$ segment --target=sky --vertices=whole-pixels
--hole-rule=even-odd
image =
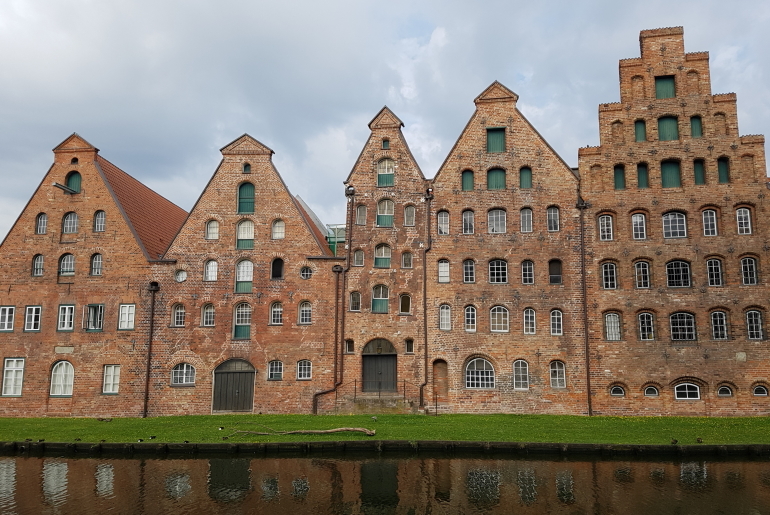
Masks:
[[[1,0],[0,11],[0,239],[4,238],[54,160],[51,150],[75,131],[99,149],[101,155],[184,209],[192,207],[221,160],[219,149],[246,132],[275,151],[273,161],[293,194],[301,196],[326,224],[345,222],[343,183],[369,135],[368,123],[385,104],[405,123],[404,134],[426,178],[433,177],[473,112],[473,99],[496,79],[520,95],[518,107],[569,165],[577,166],[577,148],[598,144],[598,104],[619,101],[618,60],[638,57],[640,30],[684,25],[686,51],[710,51],[712,93],[737,92],[740,134],[770,134],[770,1],[752,0],[549,1],[489,0],[482,2],[447,0],[374,1],[139,0]]]

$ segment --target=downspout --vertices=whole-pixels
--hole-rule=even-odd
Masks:
[[[152,355],[152,345],[154,330],[155,302],[156,294],[160,289],[159,282],[153,281],[149,285],[148,290],[151,294],[150,318],[149,333],[147,347],[147,354],[146,373],[143,412],[142,418],[146,418],[148,414],[149,395],[150,386]]]
[[[580,197],[579,185],[578,187],[578,200],[577,207],[580,211],[580,230],[581,252],[581,276],[583,304],[584,340],[585,365],[586,373],[587,408],[589,416],[593,416],[591,387],[590,362],[590,342],[588,325],[588,301],[587,290],[586,267],[585,228],[585,211],[591,206]]]
[[[427,310],[427,253],[431,250],[432,246],[431,232],[430,228],[432,219],[431,202],[433,198],[433,188],[427,188],[425,199],[427,202],[427,218],[426,222],[427,236],[427,246],[424,251],[422,267],[423,271],[423,325],[424,347],[424,380],[420,387],[420,402],[419,407],[424,408],[424,389],[428,382],[428,367],[429,363],[428,352]]]

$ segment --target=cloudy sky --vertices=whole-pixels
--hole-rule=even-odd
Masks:
[[[474,109],[473,99],[495,79],[520,94],[519,108],[570,165],[577,166],[577,147],[598,144],[597,104],[619,100],[617,60],[639,56],[638,36],[641,29],[684,25],[686,51],[710,51],[713,92],[737,92],[741,134],[770,133],[770,2],[755,0],[546,1],[362,0],[339,1],[185,0],[4,0],[0,1],[0,238],[4,237],[52,162],[51,149],[75,131],[99,148],[104,157],[189,211],[220,160],[219,148],[246,132],[275,150],[274,162],[293,193],[304,198],[326,224],[344,222],[343,183],[368,135],[367,123],[386,104],[405,122],[405,135],[425,175],[432,178]]]

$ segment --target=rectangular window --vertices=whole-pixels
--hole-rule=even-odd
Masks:
[[[521,210],[520,214],[521,220],[521,232],[528,233],[533,231],[533,227],[532,210],[527,208]]]
[[[100,304],[86,305],[85,314],[85,329],[88,331],[101,331],[103,328],[103,324],[104,306]]]
[[[650,282],[649,263],[642,261],[635,263],[635,278],[636,288],[646,289],[650,287]]]
[[[25,360],[22,358],[6,358],[4,362],[3,386],[2,395],[5,396],[21,396],[22,390],[23,376]]]
[[[506,148],[505,139],[505,128],[487,128],[487,153],[496,153],[505,152]]]
[[[439,309],[439,330],[451,330],[451,308],[447,305],[442,305]]]
[[[635,132],[635,142],[642,142],[646,141],[646,124],[644,120],[636,120],[634,124]]]
[[[405,340],[405,353],[409,354],[413,354],[414,352],[414,341],[410,339],[406,339],[408,340]]]
[[[658,119],[659,141],[673,141],[679,139],[678,126],[678,118],[671,116],[666,116]]]
[[[752,233],[750,212],[748,208],[739,208],[736,213],[737,219],[737,226],[739,235],[747,235]]]
[[[283,370],[283,363],[279,361],[272,361],[269,363],[268,374],[268,380],[282,380]]]
[[[712,210],[705,210],[702,214],[703,224],[703,228],[704,236],[718,236],[717,224],[716,211]]]
[[[637,167],[637,185],[639,189],[644,189],[649,188],[649,181],[648,168],[646,164],[638,164]]]
[[[443,260],[438,262],[438,283],[450,283],[449,266],[449,261]]]
[[[620,166],[614,166],[614,190],[624,190],[626,187],[625,174],[625,170],[622,165]]]
[[[122,304],[119,308],[119,321],[118,330],[134,330],[135,312],[135,305],[131,304]]]
[[[437,216],[437,235],[449,235],[449,213],[445,211],[440,211]]]
[[[120,369],[120,365],[105,365],[104,369],[103,392],[105,394],[117,394],[119,389]]]
[[[653,317],[651,313],[642,313],[638,315],[639,325],[639,332],[641,340],[654,340],[654,336]]]
[[[521,263],[522,279],[522,284],[534,284],[534,266],[532,261],[525,261]]]
[[[706,184],[704,162],[701,160],[695,160],[694,163],[694,179],[696,185],[702,185]]]
[[[673,187],[681,187],[681,175],[679,162],[673,161],[665,161],[661,163],[662,187],[666,188]]]
[[[26,306],[25,323],[24,331],[40,331],[41,325],[41,316],[42,306]]]
[[[415,226],[415,213],[416,211],[414,206],[406,206],[404,209],[404,226]]]
[[[0,331],[12,331],[13,327],[15,311],[15,306],[0,306]]]
[[[722,286],[723,284],[721,265],[721,261],[718,259],[708,259],[707,264],[708,282],[709,286]]]
[[[473,234],[475,230],[475,215],[473,211],[467,210],[462,212],[462,234]]]
[[[699,138],[703,136],[702,129],[702,120],[700,116],[692,116],[691,119],[691,138]]]
[[[599,227],[600,241],[613,241],[613,221],[612,216],[608,215],[603,215],[599,217]]]
[[[536,334],[535,313],[534,309],[525,309],[524,312],[524,321],[523,319],[524,334]]]
[[[675,98],[676,94],[675,87],[675,76],[661,76],[659,77],[655,77],[655,81],[656,99]]]
[[[300,360],[297,365],[297,380],[308,380],[312,379],[312,365],[311,361],[307,360]]]
[[[712,338],[716,340],[723,340],[728,338],[726,318],[726,313],[717,311],[711,313]]]
[[[366,223],[366,206],[362,205],[359,205],[356,209],[356,225],[365,225]]]
[[[644,214],[637,213],[637,214],[632,215],[632,219],[633,239],[638,240],[642,240],[646,239],[646,218]]]
[[[354,341],[352,340],[346,340],[345,343],[345,353],[348,354],[352,354],[355,352],[355,348]]]
[[[74,330],[74,321],[75,305],[59,305],[59,312],[57,330],[60,331],[70,331]]]
[[[610,313],[605,315],[605,329],[606,339],[612,341],[616,341],[621,340],[620,324],[619,315],[615,313]]]
[[[463,264],[463,283],[475,283],[475,263],[471,260],[466,260]]]

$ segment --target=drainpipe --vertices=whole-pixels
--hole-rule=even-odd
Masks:
[[[147,354],[146,373],[143,412],[142,418],[146,418],[148,414],[148,409],[150,385],[152,354],[152,345],[154,330],[155,304],[156,293],[160,290],[159,282],[152,281],[147,289],[151,294],[150,319],[149,333],[147,347]]]
[[[580,210],[580,228],[581,250],[581,276],[583,304],[584,340],[585,365],[586,373],[587,408],[589,416],[593,416],[591,388],[590,361],[590,345],[588,321],[588,301],[587,290],[586,267],[585,228],[585,211],[590,207],[589,203],[583,200],[578,190],[578,202],[576,207]]]
[[[431,249],[432,245],[431,232],[430,228],[432,219],[431,204],[433,198],[433,188],[429,187],[426,191],[425,199],[427,203],[427,218],[426,222],[427,236],[427,246],[423,254],[423,324],[424,346],[424,382],[419,386],[420,392],[420,403],[419,407],[424,409],[424,389],[428,382],[428,347],[427,314],[427,254]]]

